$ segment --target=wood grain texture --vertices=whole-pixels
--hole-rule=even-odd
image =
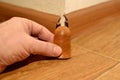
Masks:
[[[34,80],[32,79],[37,80],[92,80],[96,78],[98,76],[116,65],[118,62],[113,60],[109,58],[108,58],[98,55],[95,53],[79,46],[77,42],[73,40],[72,43],[72,58],[68,60],[43,60],[34,62],[29,64],[25,66],[10,72],[1,74],[0,76],[0,80]]]
[[[82,32],[81,33],[78,38],[79,39],[75,41],[77,42],[78,41],[80,42],[77,44],[81,45],[81,46],[96,52],[100,53],[102,55],[113,58],[119,61],[120,59],[120,15],[114,15],[114,16],[101,20],[101,23],[97,24],[91,27],[94,27],[92,28],[88,28]]]
[[[38,11],[31,9],[21,7],[17,6],[2,2],[0,2],[0,15],[4,17],[4,20],[3,18],[1,19],[0,20],[1,21],[6,20],[12,17],[22,17],[30,19],[37,22],[38,23],[43,25],[49,29],[50,31],[54,32],[55,29],[57,24],[58,24],[58,22],[60,18],[59,16],[46,13]]]
[[[106,72],[100,76],[96,79],[94,80],[120,80],[120,64],[119,64],[110,70]]]
[[[114,14],[119,13],[120,13],[120,9],[118,5],[120,5],[120,4],[119,4],[115,1],[108,1],[110,2],[101,3],[101,4],[90,7],[76,11],[66,14],[65,16],[67,20],[68,25],[71,29],[73,34],[73,37],[79,36],[79,32],[84,29],[88,28],[90,26],[85,26],[83,25],[94,23],[94,21],[102,19],[106,17],[108,17]]]
[[[115,4],[120,10],[120,0],[110,0],[115,3]]]
[[[94,15],[93,11],[94,11],[97,9],[95,8],[92,9],[92,14],[89,13],[89,10],[79,14],[84,15],[85,18],[78,20],[76,24],[71,23],[72,27],[69,25],[74,31],[74,36],[78,35],[72,39],[72,58],[68,60],[60,60],[48,58],[44,58],[40,60],[40,57],[36,55],[37,56],[37,60],[36,61],[36,57],[34,57],[35,61],[20,67],[12,71],[7,72],[0,74],[0,80],[96,80],[119,80],[120,72],[120,62],[119,64],[120,58],[120,49],[119,51],[120,45],[120,19],[119,8],[114,5],[114,8],[113,5],[117,3],[115,2],[110,2],[109,5],[105,3],[104,5],[102,4],[103,7],[99,6],[98,11],[98,14],[95,13]],[[103,14],[99,14],[100,11],[99,10],[100,10],[105,13]],[[30,59],[27,59],[28,63]],[[23,64],[24,64],[24,62],[20,62]],[[87,16],[88,13],[88,15],[90,14],[90,16]],[[71,20],[72,22],[72,18],[70,18]],[[77,24],[81,23],[80,24],[80,25]],[[97,18],[95,17],[98,16]],[[83,19],[83,24],[82,22]],[[111,5],[112,3],[112,7]]]

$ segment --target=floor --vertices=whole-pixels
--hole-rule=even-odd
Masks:
[[[47,59],[40,60],[32,62],[28,64],[14,70],[0,74],[0,80],[120,80],[120,15],[116,15],[118,14],[111,16],[100,20],[90,24],[86,24],[85,26],[93,26],[91,27],[86,28],[79,32],[79,36],[73,39],[72,40],[72,58],[68,60]]]

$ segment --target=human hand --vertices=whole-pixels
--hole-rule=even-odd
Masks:
[[[38,24],[30,20],[24,18],[14,17],[7,21],[0,24],[0,72],[2,72],[7,66],[19,61],[26,59],[31,54],[37,55],[36,54],[45,56],[58,57],[61,53],[62,51],[60,47],[52,43],[54,35],[47,29],[41,25]]]

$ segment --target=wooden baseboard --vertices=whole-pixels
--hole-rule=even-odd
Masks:
[[[120,14],[120,1],[118,0],[113,0],[103,3],[90,7],[83,9],[73,12],[69,13],[64,15],[66,19],[66,24],[67,22],[68,28],[69,26],[72,32],[72,38],[76,37],[77,36],[78,36],[80,31],[91,26],[93,25],[89,25],[89,26],[87,24],[95,23],[97,21],[104,18],[111,16],[115,14]],[[0,21],[3,21],[15,16],[24,17],[35,21],[45,26],[52,32],[54,32],[55,28],[58,24],[60,19],[60,16],[55,15],[51,14],[49,14],[38,11],[31,9],[20,7],[6,3],[0,2]],[[88,26],[85,26],[86,25]]]
[[[65,15],[68,25],[71,29],[73,34],[73,37],[76,37],[82,29],[85,29],[85,27],[87,28],[91,26],[93,25],[86,26],[85,25],[89,24],[94,23],[99,20],[113,15],[118,13],[119,15],[120,11],[120,3],[117,2],[119,1],[120,2],[119,0],[117,1],[117,0],[115,1],[111,1],[103,3],[90,7],[80,10],[73,12],[70,13]]]
[[[50,31],[54,32],[55,29],[57,24],[58,24],[58,23],[60,19],[60,17],[59,16],[46,13],[42,12],[27,8],[25,8],[17,6],[2,2],[0,2],[0,21],[3,21],[15,16],[23,17],[26,18],[36,21],[36,22],[41,24],[48,28]]]

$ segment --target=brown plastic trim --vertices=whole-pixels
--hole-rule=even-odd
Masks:
[[[6,3],[2,2],[0,2],[0,15],[2,18],[1,17],[0,21],[3,21],[15,16],[17,16],[27,18],[35,21],[43,25],[49,29],[50,31],[54,32],[56,26],[60,19],[60,16],[55,15],[42,12],[27,8],[25,8],[21,7]]]
[[[76,37],[81,30],[81,28],[82,30],[84,26],[85,27],[84,25],[92,23],[94,23],[94,21],[99,20],[112,15],[120,12],[120,5],[119,7],[120,3],[119,5],[116,1],[118,0],[114,1],[111,1],[103,3],[90,7],[84,9],[69,13],[65,15],[63,16],[65,16],[67,21],[65,21],[69,24],[68,25],[70,28],[72,32],[72,37]],[[89,27],[88,25],[87,27]]]
[[[120,1],[118,0],[111,0],[111,1],[103,3],[87,8],[73,12],[72,12],[68,14],[64,15],[66,19],[66,24],[67,24],[66,26],[70,27],[70,28],[72,32],[72,38],[76,37],[81,30],[85,28],[82,27],[86,27],[84,25],[92,23],[94,23],[94,21],[99,20],[112,15],[120,12]],[[60,16],[55,15],[42,12],[27,8],[25,8],[17,6],[2,2],[0,2],[0,22],[3,21],[4,21],[12,17],[17,16],[24,17],[35,21],[43,25],[48,28],[51,32],[54,32],[55,28],[58,24],[60,19]],[[88,25],[87,27],[89,27]]]
[[[120,0],[112,0],[112,2],[114,2],[116,6],[120,9]]]

